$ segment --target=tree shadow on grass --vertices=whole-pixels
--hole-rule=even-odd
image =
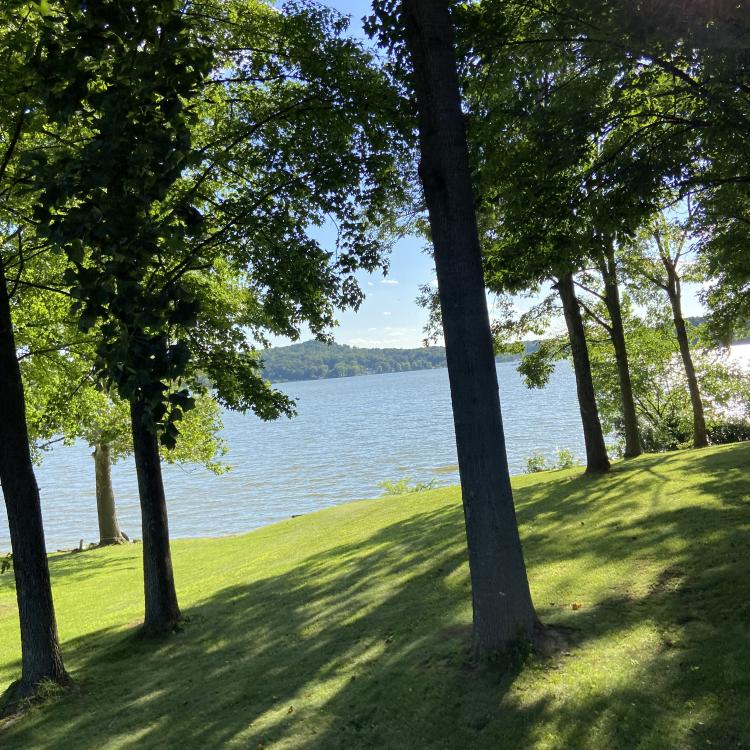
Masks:
[[[553,480],[517,493],[531,580],[543,620],[576,628],[580,641],[571,652],[544,662],[532,658],[522,670],[471,666],[468,661],[469,592],[460,506],[450,505],[389,525],[362,542],[343,544],[307,558],[290,572],[226,588],[184,612],[190,620],[184,631],[161,643],[143,643],[122,632],[96,632],[64,646],[80,688],[8,729],[1,739],[3,747],[291,748],[322,750],[385,748],[540,748],[593,749],[749,747],[750,644],[748,637],[750,514],[743,500],[750,488],[737,466],[737,455],[718,473],[713,462],[695,454],[696,481],[691,492],[715,493],[712,502],[683,501],[668,474],[669,464],[649,459],[617,470],[612,477]],[[571,584],[585,592],[599,566],[621,576],[632,575],[640,563],[648,574],[643,581],[612,580],[616,595],[601,587],[580,610],[544,602],[552,583],[545,578],[555,565],[571,569]],[[556,571],[555,591],[565,587],[565,575]],[[649,500],[645,506],[634,501],[634,493]]]

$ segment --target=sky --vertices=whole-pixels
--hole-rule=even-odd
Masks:
[[[435,277],[432,259],[424,252],[425,240],[421,237],[407,237],[397,243],[390,254],[388,275],[359,273],[357,277],[366,297],[358,311],[340,311],[337,316],[339,325],[333,332],[337,343],[363,347],[384,347],[412,348],[421,346],[424,335],[422,331],[427,319],[426,311],[415,304],[420,285],[432,283]],[[361,19],[370,13],[371,5],[369,0],[327,0],[326,4],[352,17],[351,32],[365,40]],[[334,233],[323,231],[320,238],[329,248],[333,245]],[[280,345],[290,342],[282,339],[275,339],[273,344]]]
[[[421,237],[406,237],[395,245],[389,259],[388,275],[359,273],[358,278],[366,297],[358,311],[340,311],[337,316],[339,325],[333,332],[336,343],[362,347],[379,347],[415,348],[423,344],[423,328],[427,320],[427,312],[416,304],[420,285],[435,284],[434,264],[430,256],[424,252],[425,240]],[[328,0],[327,4],[352,17],[351,32],[365,39],[361,19],[370,12],[370,0]],[[703,309],[697,298],[697,286],[685,285],[683,305],[685,316],[703,315]],[[334,232],[324,232],[319,236],[325,245],[333,247]],[[536,299],[519,300],[519,309],[528,309]],[[290,343],[287,339],[274,338],[273,345],[282,345]],[[562,319],[555,328],[555,333],[561,332]],[[302,341],[311,337],[303,334]]]
[[[339,314],[338,319],[340,324],[335,333],[336,342],[355,346],[411,348],[421,346],[424,335],[422,330],[427,318],[427,313],[415,303],[420,285],[434,283],[435,276],[432,258],[423,251],[425,244],[424,238],[408,237],[397,243],[389,258],[390,267],[387,276],[380,274],[359,274],[360,283],[366,296],[358,312],[346,311]]]

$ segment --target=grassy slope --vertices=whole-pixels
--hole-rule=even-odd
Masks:
[[[157,646],[132,639],[141,611],[139,546],[52,557],[54,588],[66,661],[78,688],[38,709],[0,733],[2,748],[266,748],[345,749],[372,748],[557,748],[594,750],[750,747],[750,478],[750,444],[733,447],[642,458],[616,467],[608,478],[590,479],[568,472],[519,477],[516,494],[534,597],[542,620],[576,628],[579,642],[568,652],[544,661],[534,658],[509,675],[492,668],[473,669],[466,662],[470,607],[459,495],[454,488],[347,505],[287,521],[238,538],[175,542],[174,555],[181,603],[190,623],[181,633]],[[17,674],[19,654],[11,576],[0,577],[0,689]]]

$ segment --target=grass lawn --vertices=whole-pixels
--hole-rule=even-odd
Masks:
[[[735,446],[646,457],[616,465],[609,476],[593,479],[572,471],[518,477],[514,483],[533,596],[542,621],[575,629],[573,647],[551,658],[530,657],[510,670],[468,664],[470,601],[459,491],[451,488],[347,504],[232,538],[176,541],[173,547],[179,597],[188,622],[183,631],[156,645],[133,638],[142,613],[140,545],[52,556],[53,584],[65,660],[77,686],[0,729],[0,748],[246,748],[326,750],[451,748],[456,750],[617,749],[750,748],[750,444]],[[20,654],[12,574],[0,576],[0,691],[18,674]]]

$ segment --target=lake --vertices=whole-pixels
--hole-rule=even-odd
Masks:
[[[231,471],[218,477],[200,467],[165,466],[164,475],[169,511],[170,530],[173,537],[215,536],[243,532],[284,518],[356,499],[380,496],[384,491],[377,484],[384,480],[434,481],[438,485],[457,484],[458,480],[447,370],[441,369],[280,384],[279,388],[298,400],[298,417],[265,424],[253,415],[225,414],[224,438],[229,442]],[[583,458],[583,439],[570,363],[562,361],[545,390],[527,390],[511,361],[497,365],[511,474],[523,472],[527,458],[538,451],[552,457],[558,448],[567,448]],[[98,541],[93,460],[86,445],[53,448],[37,469],[48,549],[55,550]],[[140,514],[134,468],[131,459],[113,466],[113,479],[121,528],[133,538],[140,538]],[[11,549],[5,514],[0,518],[0,550]]]

